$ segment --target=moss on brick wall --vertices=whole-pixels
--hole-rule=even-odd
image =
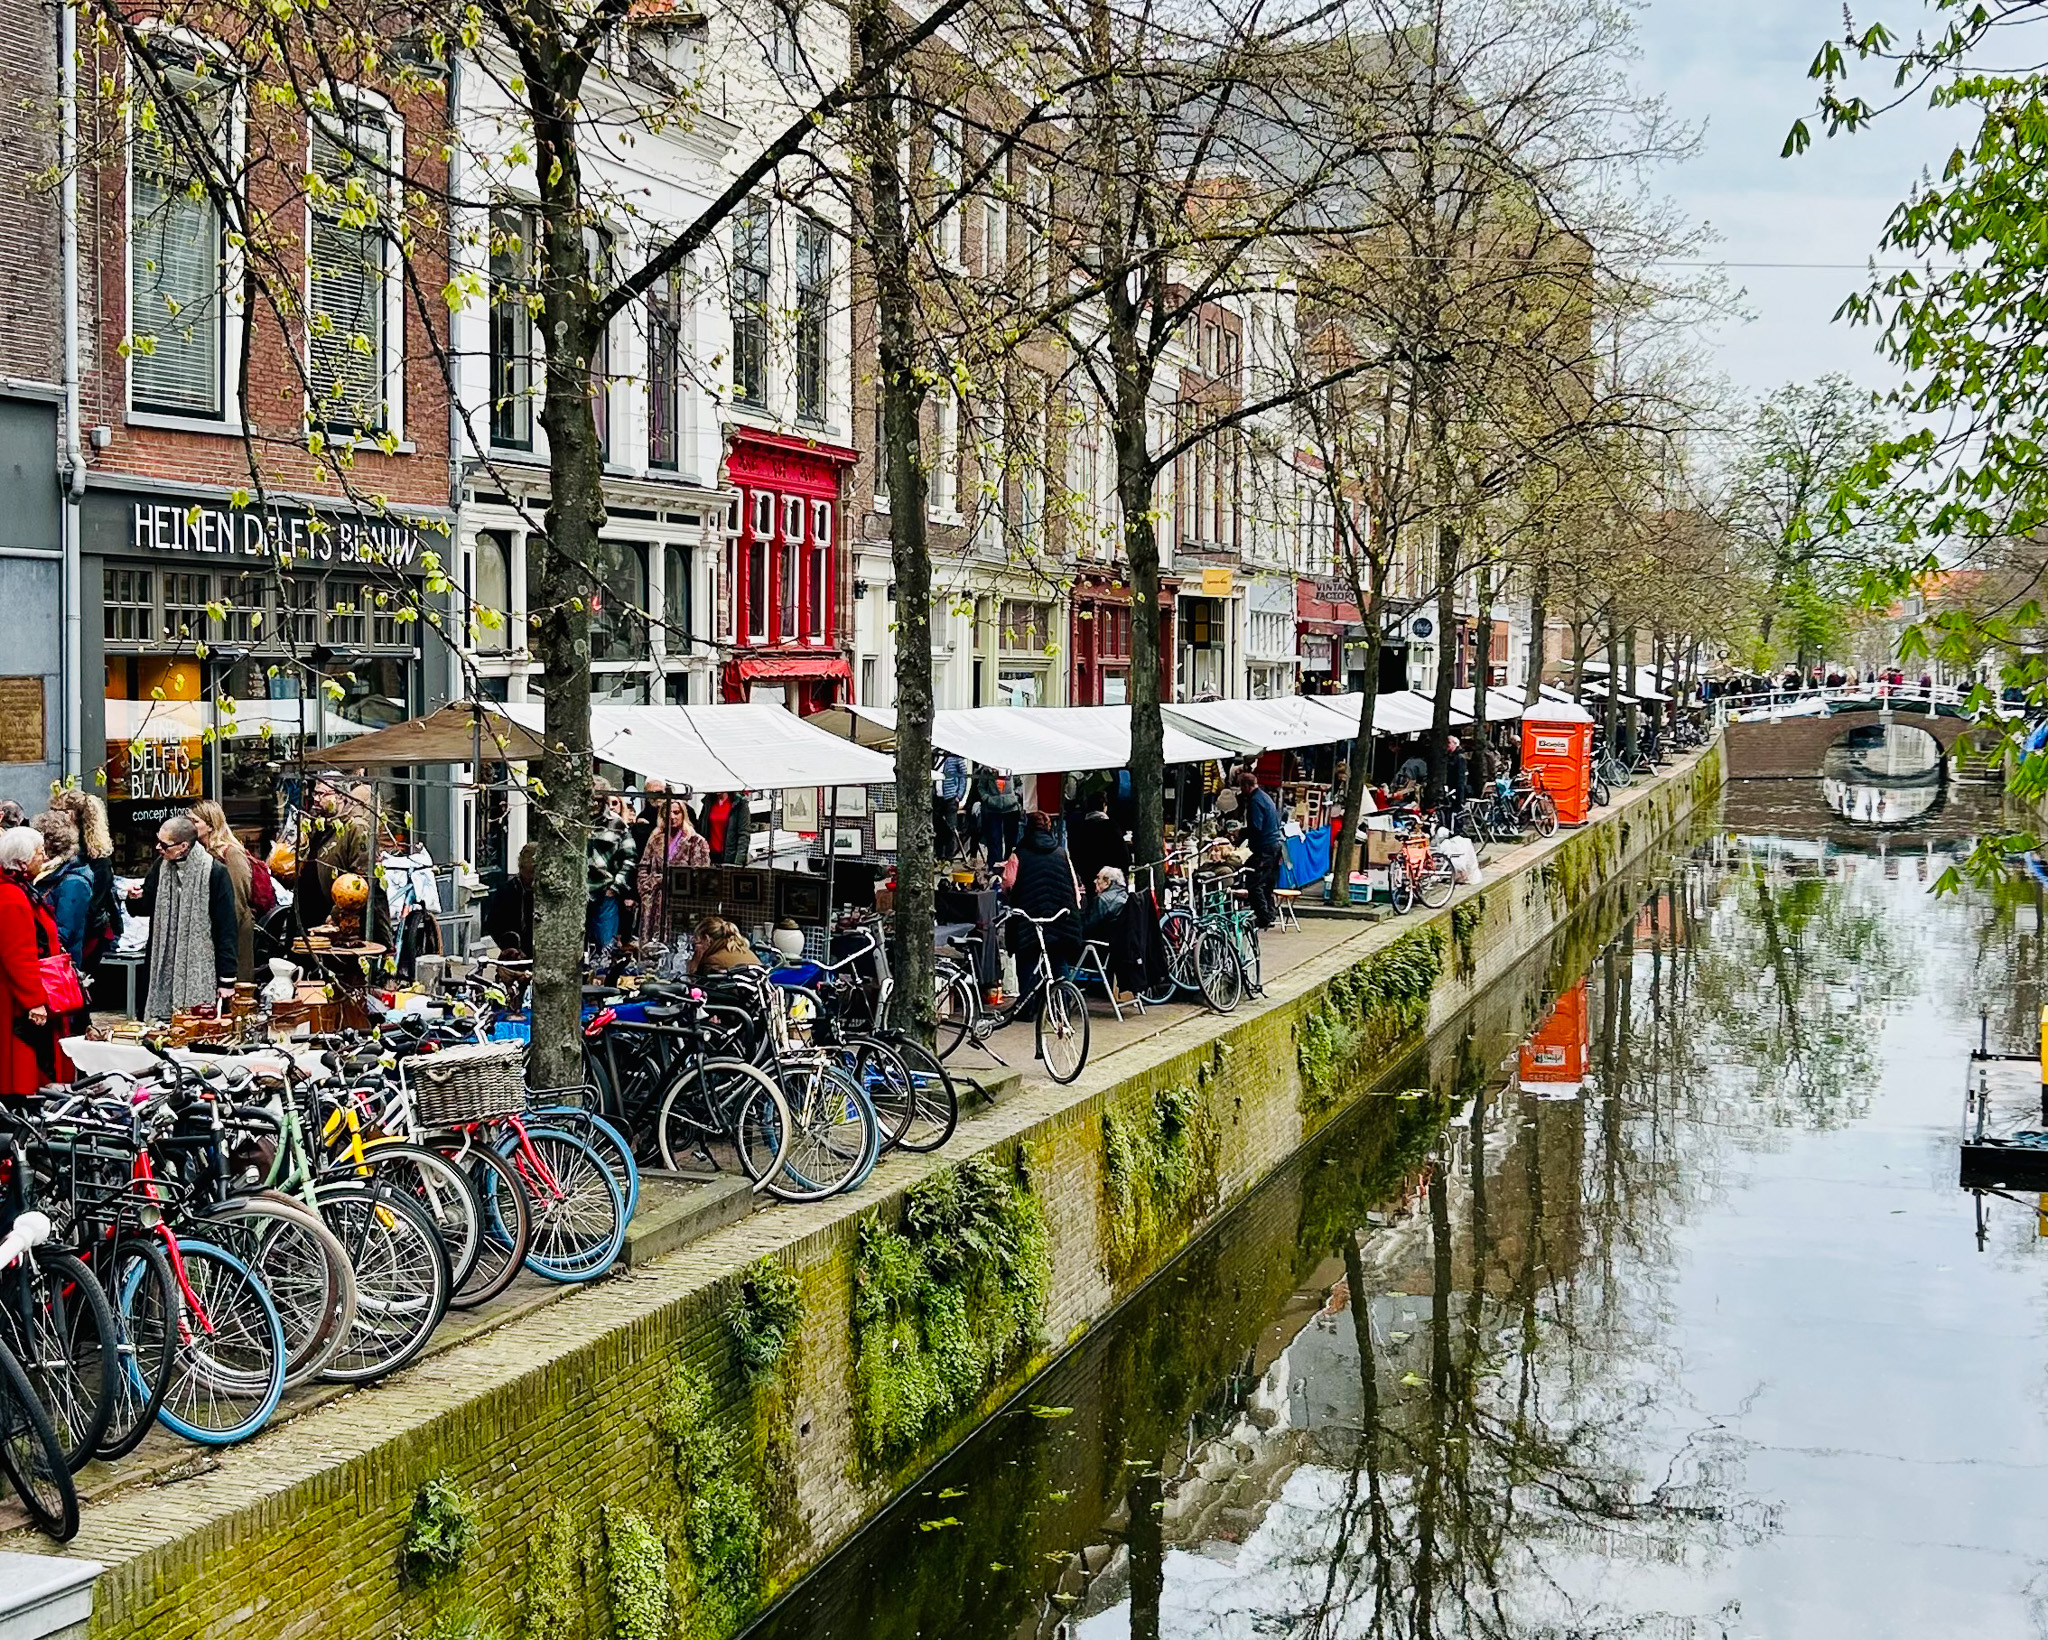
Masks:
[[[1112,1103],[1102,1116],[1103,1164],[1103,1243],[1110,1275],[1120,1280],[1156,1264],[1164,1250],[1179,1245],[1191,1228],[1216,1207],[1219,1127],[1206,1099],[1207,1068],[1190,1084],[1171,1086]]]
[[[1418,1033],[1427,1021],[1430,999],[1444,970],[1445,934],[1433,920],[1332,978],[1298,1023],[1296,1043],[1303,1116],[1311,1122],[1326,1115],[1369,1065],[1386,1060],[1404,1039]]]
[[[1023,1173],[1020,1151],[1006,1161],[984,1154],[943,1170],[906,1193],[896,1225],[872,1213],[860,1222],[853,1305],[855,1410],[862,1460],[872,1468],[898,1463],[972,1411],[1030,1354],[1052,1271],[1043,1210]]]

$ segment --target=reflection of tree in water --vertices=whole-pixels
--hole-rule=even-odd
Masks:
[[[1675,1224],[1694,1199],[1687,1154],[1712,1142],[1681,1117],[1695,1096],[1684,1052],[1675,1071],[1664,1055],[1697,1039],[1696,959],[1677,944],[1704,902],[1693,879],[1658,897],[1639,954],[1626,942],[1596,965],[1601,1006],[1591,1088],[1585,1101],[1505,1100],[1490,1091],[1491,1064],[1460,1062],[1457,1093],[1472,1102],[1470,1119],[1439,1151],[1405,1243],[1397,1226],[1341,1235],[1342,1285],[1292,1349],[1308,1359],[1273,1369],[1309,1378],[1323,1407],[1289,1434],[1299,1465],[1237,1556],[1237,1575],[1200,1605],[1204,1622],[1166,1622],[1166,1633],[1281,1633],[1315,1638],[1723,1633],[1720,1616],[1604,1609],[1584,1571],[1598,1561],[1606,1585],[1624,1565],[1681,1568],[1770,1531],[1771,1513],[1737,1498],[1739,1450],[1709,1419],[1678,1440],[1675,1363],[1659,1359],[1661,1288],[1673,1269]],[[1133,1635],[1162,1632],[1146,1601],[1133,1538]],[[1325,1380],[1341,1365],[1353,1382],[1341,1398]],[[1191,1602],[1169,1591],[1171,1611]],[[1638,1593],[1655,1605],[1654,1581]]]
[[[1945,899],[1944,908],[1961,928],[1963,943],[1953,962],[1931,977],[1935,984],[1951,986],[1969,1014],[1987,1013],[1992,1048],[2026,1052],[2038,1039],[2042,975],[2048,970],[2043,943],[2048,940],[2048,886],[2028,871],[2016,869],[2006,875],[1974,886],[1970,893]]]
[[[1913,955],[1892,939],[1885,914],[1872,900],[1883,889],[1851,878],[1788,878],[1750,865],[1733,871],[1712,913],[1710,935],[1696,951],[1690,1024],[1700,1035],[1706,1062],[1739,1081],[1764,1125],[1832,1129],[1856,1119],[1867,1109],[1881,1009],[1914,976]]]

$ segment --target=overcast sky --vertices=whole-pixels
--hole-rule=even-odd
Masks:
[[[1721,369],[1743,390],[1761,394],[1786,381],[1840,370],[1867,387],[1890,386],[1892,371],[1872,352],[1869,332],[1830,321],[1844,296],[1860,286],[1888,214],[1926,168],[1938,168],[1967,127],[1953,116],[1902,108],[1855,136],[1817,140],[1803,157],[1779,158],[1786,131],[1813,104],[1814,88],[1804,75],[1822,38],[1841,32],[1842,0],[1648,0],[1640,16],[1638,78],[1685,122],[1705,129],[1700,154],[1666,174],[1667,189],[1690,216],[1712,223],[1722,240],[1709,254],[1736,264],[1808,264],[1791,267],[1730,266],[1728,279],[1744,291],[1750,322],[1725,325],[1714,337]],[[1858,23],[1881,17],[1907,37],[1929,17],[1920,0],[1857,0]],[[1857,82],[1874,98],[1881,76],[1865,74]]]

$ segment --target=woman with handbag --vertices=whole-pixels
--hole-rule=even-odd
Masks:
[[[78,833],[69,816],[53,810],[37,815],[30,824],[42,840],[42,861],[33,883],[36,898],[54,920],[63,947],[80,976],[87,972],[86,940],[94,890],[92,868],[80,857]]]
[[[55,922],[33,894],[34,877],[42,862],[42,836],[26,826],[0,831],[0,1028],[0,1096],[29,1096],[48,1082],[72,1080],[73,1070],[57,1046],[60,1037],[78,1033],[85,1021],[85,1001],[78,975],[62,945]]]

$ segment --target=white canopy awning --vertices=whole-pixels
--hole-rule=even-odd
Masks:
[[[1375,708],[1375,734],[1396,735],[1414,735],[1428,733],[1434,720],[1434,699],[1413,689],[1379,695]],[[1454,696],[1450,720],[1454,725],[1470,722],[1470,713],[1459,709]],[[1343,697],[1355,701],[1357,696]]]
[[[1092,707],[987,707],[942,710],[934,714],[932,739],[935,747],[989,768],[1019,775],[1065,772],[1092,772],[1125,768],[1130,760],[1130,707],[1112,705]],[[1164,723],[1164,758],[1168,764],[1228,760],[1240,755],[1239,744],[1219,745],[1168,717]],[[881,728],[893,738],[896,716],[893,708],[860,706],[844,708],[845,716],[818,714],[827,721],[839,721],[864,740]]]
[[[1547,690],[1538,701],[1526,708],[1523,715],[1525,721],[1538,722],[1591,724],[1594,720],[1581,706],[1567,698],[1553,698]]]
[[[618,765],[643,778],[656,778],[694,792],[800,788],[810,786],[894,784],[893,760],[832,734],[770,702],[705,705],[593,705],[591,742],[598,758]]]
[[[1632,694],[1638,701],[1665,702],[1672,698],[1663,686],[1677,687],[1676,680],[1661,678],[1656,668],[1648,666],[1638,666],[1634,671],[1632,689],[1624,676],[1624,699]],[[1589,661],[1584,665],[1587,673],[1604,679],[1610,670],[1606,663]]]
[[[1325,744],[1356,735],[1356,716],[1347,729],[1313,696],[1284,696],[1265,699],[1229,699],[1169,704],[1161,709],[1170,721],[1201,738],[1234,746],[1243,752],[1268,751]]]
[[[1524,690],[1503,686],[1488,688],[1485,693],[1485,720],[1490,723],[1513,721],[1523,715],[1525,703]],[[1476,689],[1453,689],[1452,696],[1454,716],[1461,716],[1468,722],[1477,717]]]

